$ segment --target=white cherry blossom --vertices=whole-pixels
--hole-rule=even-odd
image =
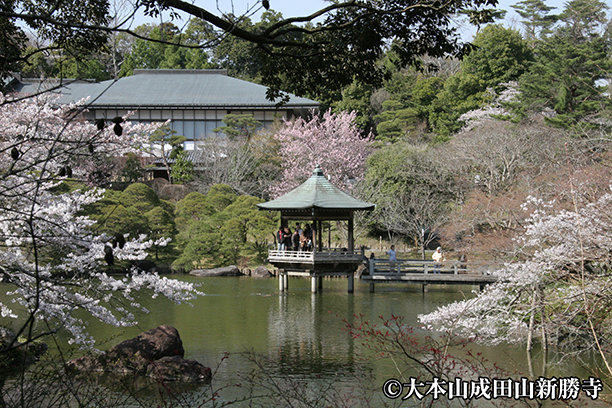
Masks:
[[[101,130],[81,117],[84,101],[69,105],[55,105],[55,97],[47,94],[20,100],[0,95],[0,245],[0,279],[6,282],[13,305],[0,303],[0,315],[5,323],[9,319],[26,322],[17,333],[30,339],[60,330],[66,330],[71,336],[70,342],[88,348],[94,347],[96,341],[86,332],[86,322],[74,316],[77,310],[86,311],[90,317],[115,326],[128,326],[137,324],[133,310],[146,311],[137,300],[141,296],[164,296],[177,303],[188,302],[199,294],[194,285],[134,269],[121,276],[111,276],[106,273],[105,246],[109,245],[112,237],[95,233],[95,221],[82,214],[83,208],[101,199],[105,191],[93,188],[62,192],[62,183],[70,177],[79,180],[91,172],[95,157],[117,156],[136,151],[161,124],[132,124],[122,117],[123,134],[118,137],[110,125]],[[125,246],[112,249],[115,260],[143,260],[152,245],[166,245],[170,239],[151,240],[143,235],[126,240]]]

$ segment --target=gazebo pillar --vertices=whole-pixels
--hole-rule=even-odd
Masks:
[[[317,233],[319,237],[318,247],[318,251],[321,252],[323,248],[323,241],[322,224],[322,220],[316,220],[317,228]]]
[[[353,212],[351,212],[348,222],[348,250],[353,252],[354,248],[354,242],[353,231],[354,227],[353,218]]]
[[[348,276],[348,293],[353,293],[354,291],[354,273],[350,273]]]
[[[279,292],[284,292],[288,290],[288,274],[285,270],[281,269],[279,271]]]

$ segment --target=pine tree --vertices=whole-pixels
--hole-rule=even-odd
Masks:
[[[550,33],[551,28],[558,19],[558,15],[551,15],[547,13],[557,8],[548,6],[541,0],[524,0],[511,6],[524,20],[521,21],[524,27],[525,37],[528,42],[534,47],[536,40],[545,37]]]
[[[610,41],[604,30],[607,23],[605,12],[608,8],[604,3],[598,0],[575,0],[569,3],[560,17],[561,25],[552,31],[551,35],[540,40],[535,48],[536,60],[529,72],[521,78],[521,89],[523,93],[524,109],[531,110],[552,109],[557,114],[549,119],[549,123],[562,127],[570,127],[579,121],[600,113],[611,102],[605,95],[601,81],[606,79],[612,67],[612,61],[609,56],[611,48]]]

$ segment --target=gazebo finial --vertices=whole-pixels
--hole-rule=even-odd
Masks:
[[[317,164],[315,167],[314,172],[313,170],[313,175],[319,176],[323,176],[323,172],[320,166],[320,164]]]

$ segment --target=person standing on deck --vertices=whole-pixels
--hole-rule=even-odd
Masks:
[[[310,251],[312,248],[312,230],[310,226],[311,225],[306,223],[305,228],[303,231],[303,235],[305,238],[305,245],[303,245],[305,251]]]
[[[291,238],[292,241],[293,251],[299,251],[300,247],[300,237],[299,230],[296,229]]]
[[[460,265],[459,266],[460,272],[458,273],[467,273],[467,255],[464,253],[462,253],[459,260],[460,261]]]
[[[284,231],[282,236],[283,242],[284,250],[291,250],[292,248],[292,234],[290,229],[288,228],[284,228]]]
[[[446,260],[441,248],[442,247],[438,247],[434,253],[433,252],[432,258],[434,261],[434,273],[440,273],[441,266],[442,262]]]
[[[284,231],[282,227],[282,225],[277,232],[276,235],[277,240],[278,244],[278,251],[280,251],[285,250],[283,242],[283,237]]]
[[[391,245],[390,250],[386,252],[389,256],[390,266],[390,273],[391,273],[395,272],[396,260],[397,262],[395,247],[394,245]]]

